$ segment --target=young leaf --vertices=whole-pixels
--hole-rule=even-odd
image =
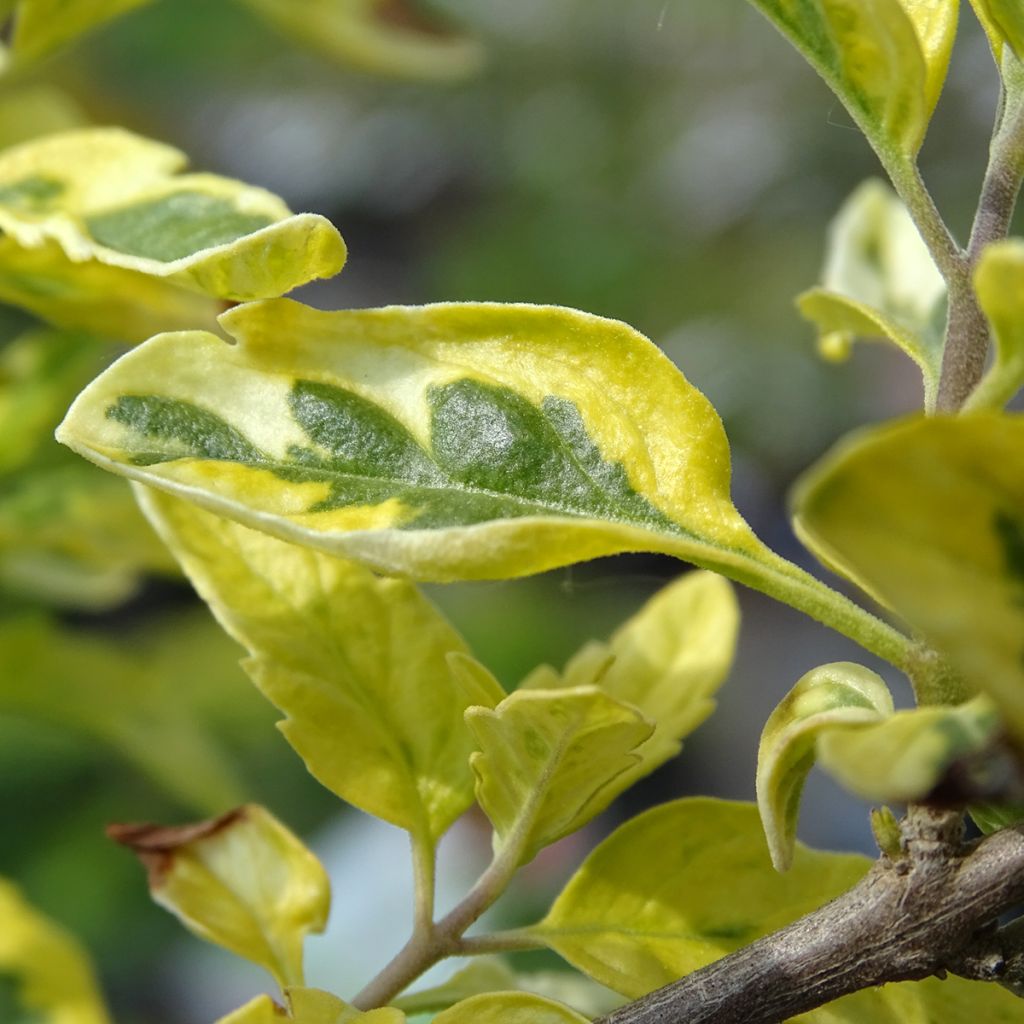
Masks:
[[[111,1024],[89,962],[73,937],[44,917],[29,905],[12,885],[0,879],[0,1017],[4,1020],[61,1024]],[[9,1001],[5,983],[9,979],[13,987],[13,1006]]]
[[[266,995],[259,996],[219,1021],[216,1024],[281,1024],[286,1021],[296,1024],[381,1024],[404,1024],[406,1018],[402,1012],[393,1008],[380,1008],[364,1013],[349,1006],[332,994],[319,990],[297,987],[292,987],[285,990],[287,1009],[280,1007]]]
[[[892,609],[943,650],[968,683],[991,695],[1013,733],[1024,735],[1024,519],[1020,511],[1024,506],[1024,419],[1019,416],[979,413],[965,417],[904,421],[865,432],[843,441],[800,481],[793,503],[800,530],[832,562],[866,581]]]
[[[943,326],[936,314],[944,311],[945,284],[904,205],[887,185],[873,178],[859,186],[844,204],[831,225],[822,285],[801,294],[796,301],[801,314],[818,328],[823,355],[834,358],[844,357],[855,338],[887,338],[918,364],[923,376],[926,408],[933,408],[942,366]]]
[[[136,342],[155,329],[208,324],[217,304],[182,292],[222,299],[240,300],[279,295],[309,281],[338,273],[345,260],[345,246],[332,224],[313,214],[293,215],[279,199],[264,190],[210,174],[182,174],[187,159],[179,151],[117,129],[89,128],[61,133],[5,150],[0,157],[0,298],[61,324]]]
[[[875,673],[857,664],[845,662],[821,666],[804,675],[771,714],[763,730],[759,746],[756,782],[758,806],[773,864],[778,871],[788,870],[792,860],[801,795],[806,777],[814,763],[816,742],[823,732],[839,724],[849,726],[875,722],[894,712],[892,698],[884,681]]]
[[[422,9],[414,0],[390,0],[386,4],[375,0],[242,0],[250,7],[304,43],[340,62],[372,73],[417,79],[456,80],[472,75],[482,67],[484,54],[481,44],[459,32],[446,22]]]
[[[393,1007],[384,1007],[364,1012],[357,1010],[330,993],[315,989],[291,987],[285,993],[288,1004],[289,1018],[297,1024],[388,1024],[405,1024],[405,1014]]]
[[[299,840],[263,808],[249,804],[217,819],[190,826],[116,825],[107,830],[113,839],[135,851],[147,869],[153,899],[172,912],[194,933],[266,968],[282,988],[303,983],[303,945],[306,934],[322,932],[326,925],[330,902],[330,883],[320,863]]]
[[[461,718],[468,701],[454,684],[446,657],[451,652],[466,652],[461,638],[410,582],[378,578],[358,565],[292,545],[218,517],[172,497],[138,489],[143,508],[225,630],[250,652],[244,667],[264,695],[286,716],[279,728],[319,781],[350,803],[433,842],[472,802],[473,785],[468,760],[474,744]]]
[[[783,876],[772,870],[755,806],[696,797],[677,801],[650,810],[621,827],[589,856],[555,902],[547,917],[531,932],[575,966],[611,988],[633,998],[660,987],[798,918],[855,884],[869,867],[865,858],[813,852],[798,844],[792,869]]]
[[[392,1004],[406,1013],[414,1015],[438,1012],[474,996],[488,993],[515,989],[517,976],[502,960],[496,957],[477,957],[441,985],[400,996]]]
[[[549,999],[522,992],[506,992],[474,996],[445,1010],[434,1018],[433,1024],[587,1024],[587,1019],[564,1005]]]
[[[943,783],[951,769],[960,764],[971,765],[970,777],[960,781],[959,785],[977,790],[963,794],[965,799],[998,798],[998,793],[984,792],[986,785],[1000,785],[1002,778],[985,778],[985,757],[1001,737],[1002,725],[994,708],[986,697],[979,697],[959,706],[931,706],[900,712],[875,724],[856,729],[838,728],[825,730],[818,739],[817,755],[822,767],[850,791],[870,801],[908,803],[924,799]]]
[[[9,714],[29,715],[75,729],[110,745],[186,806],[204,812],[216,812],[239,801],[240,784],[225,753],[203,725],[196,722],[192,708],[181,697],[177,663],[164,659],[130,657],[116,648],[112,642],[62,629],[42,618],[9,618],[0,623],[0,709]]]
[[[796,0],[752,0],[755,6],[777,26],[832,89],[876,148],[912,155],[921,147],[929,119],[944,84],[956,28],[958,0],[818,0],[812,4]]]
[[[715,411],[651,343],[624,325],[561,308],[466,303],[325,314],[286,299],[241,306],[220,318],[238,345],[201,333],[158,336],[117,362],[79,397],[59,431],[60,440],[104,466],[286,539],[369,563],[381,571],[433,580],[519,576],[626,549],[668,552],[802,604],[821,600],[822,586],[760,544],[730,501],[728,444]]]
[[[998,58],[1003,42],[1008,43],[1018,58],[1024,59],[1024,13],[1018,0],[971,0],[977,15],[986,31],[994,52]]]
[[[616,700],[632,705],[654,724],[654,734],[635,751],[640,760],[615,780],[615,791],[620,792],[680,752],[682,739],[696,729],[714,709],[713,695],[724,680],[733,660],[740,613],[731,585],[721,577],[709,572],[692,572],[661,590],[605,643],[592,641],[572,658],[561,675],[546,666],[535,671],[523,683],[521,689],[549,689],[594,686]]]
[[[35,61],[59,49],[77,37],[122,14],[150,2],[150,0],[20,0],[15,7],[14,28],[10,49],[16,63]]]
[[[1024,384],[1024,239],[1011,239],[989,246],[983,252],[975,273],[974,282],[979,303],[991,324],[995,342],[995,359],[982,379],[964,405],[965,410],[1000,410]]]
[[[621,790],[615,780],[638,763],[637,748],[653,734],[653,726],[635,708],[614,699],[593,686],[561,690],[518,690],[493,709],[474,707],[467,710],[465,718],[481,749],[470,760],[477,777],[477,800],[495,827],[495,850],[510,849],[516,862],[527,863],[541,848],[578,829],[607,806]]]

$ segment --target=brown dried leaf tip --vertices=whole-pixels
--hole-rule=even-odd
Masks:
[[[242,806],[216,818],[181,826],[164,826],[153,823],[127,824],[114,823],[107,826],[106,833],[109,838],[133,851],[146,868],[150,887],[157,888],[173,867],[175,853],[179,850],[201,840],[211,837],[235,824],[247,820],[248,807]]]

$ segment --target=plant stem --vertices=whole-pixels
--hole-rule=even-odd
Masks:
[[[1013,962],[1008,954],[1021,948],[1018,936],[1007,936],[1005,955],[997,942],[978,955],[978,935],[993,934],[991,927],[1001,913],[1024,900],[1024,826],[1003,830],[975,844],[963,843],[960,814],[913,807],[902,828],[906,855],[894,861],[883,856],[860,883],[844,895],[793,924],[601,1019],[597,1024],[775,1024],[856,991],[888,982],[918,980],[949,970],[975,979],[1004,977]]]
[[[459,942],[459,955],[477,955],[534,950],[546,947],[545,943],[528,927],[497,932],[480,936],[464,938]]]
[[[436,882],[435,876],[436,862],[436,847],[432,839],[423,835],[410,833],[414,878],[414,934],[424,931],[432,925],[434,914]]]
[[[463,933],[502,895],[519,866],[521,851],[519,844],[507,841],[499,850],[488,867],[464,899],[448,914],[437,923],[429,922],[417,930],[399,952],[372,981],[361,990],[351,1003],[358,1009],[366,1010],[385,1005],[433,965],[447,957],[473,951],[471,947],[474,940],[463,940]]]

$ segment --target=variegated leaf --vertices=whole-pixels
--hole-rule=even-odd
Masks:
[[[828,358],[843,358],[856,338],[886,338],[917,363],[923,376],[926,408],[934,407],[942,361],[945,284],[905,207],[888,186],[877,180],[868,180],[849,197],[831,225],[827,257],[821,285],[801,294],[796,301],[801,313],[818,328],[822,353]]]
[[[892,698],[883,680],[875,673],[857,664],[845,662],[821,666],[804,675],[771,714],[762,733],[758,754],[756,785],[759,809],[773,863],[778,871],[789,869],[794,850],[800,799],[806,777],[814,763],[816,742],[823,731],[838,725],[859,725],[875,722],[893,712]]]
[[[896,612],[943,651],[968,684],[990,694],[1014,734],[1024,736],[1024,517],[1024,417],[980,412],[968,416],[908,420],[879,427],[843,441],[801,480],[793,502],[801,535],[813,539],[815,549],[854,578],[862,579]]]
[[[817,755],[822,768],[836,778],[846,789],[870,801],[909,803],[926,799],[939,787],[950,790],[938,795],[957,802],[999,799],[1006,777],[1014,775],[1008,751],[999,749],[1004,728],[992,703],[984,695],[957,706],[927,706],[900,712],[860,728],[825,728],[817,740]],[[949,781],[947,776],[954,768],[958,777]]]
[[[0,1018],[7,1021],[47,1024],[111,1024],[88,959],[73,937],[31,907],[11,884],[0,879]]]
[[[514,577],[618,551],[645,550],[675,554],[808,608],[826,589],[759,542],[730,501],[728,446],[719,419],[709,404],[652,344],[623,324],[560,308],[465,303],[326,314],[285,299],[240,306],[220,318],[238,345],[201,332],[157,337],[120,360],[79,397],[58,433],[58,438],[98,464],[285,539],[368,563],[381,571],[432,580]]]
[[[876,148],[910,155],[918,151],[944,82],[956,29],[958,0],[773,0],[751,0],[780,29],[834,91]]]
[[[963,407],[967,410],[1000,409],[1024,386],[1024,239],[1010,239],[987,247],[983,252],[975,273],[975,288],[979,303],[991,325],[995,343],[995,359]]]
[[[211,821],[174,828],[155,825],[116,825],[109,828],[110,837],[134,851],[148,870],[151,895],[194,933],[266,968],[282,988],[303,984],[303,944],[307,935],[325,930],[330,904],[330,883],[320,863],[301,841],[261,806],[247,805]]]
[[[290,544],[221,518],[171,496],[139,489],[143,508],[225,630],[250,652],[244,667],[262,693],[286,715],[280,729],[317,779],[348,802],[411,832],[430,844],[473,802],[473,780],[468,761],[474,743],[461,718],[469,700],[453,680],[447,656],[466,653],[462,639],[410,582],[379,578],[359,565]]]
[[[117,129],[80,129],[25,143],[0,153],[0,300],[21,306],[53,322],[135,342],[155,330],[208,325],[219,308],[215,300],[240,300],[279,295],[311,280],[336,274],[345,262],[345,245],[327,220],[314,214],[293,215],[279,199],[263,190],[211,174],[182,174],[186,159],[179,151]]]
[[[342,63],[374,73],[401,77],[442,80],[463,78],[479,70],[483,62],[483,51],[481,45],[460,32],[438,16],[427,11],[415,0],[242,0],[250,7],[306,44]]]

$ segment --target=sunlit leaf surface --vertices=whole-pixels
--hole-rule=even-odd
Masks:
[[[943,651],[969,683],[990,695],[1017,736],[1024,735],[1024,465],[1024,419],[1018,415],[979,413],[967,416],[906,421],[869,430],[844,441],[802,479],[793,502],[800,531],[830,560],[866,582],[886,603]]]
[[[147,868],[152,898],[173,913],[194,933],[266,968],[282,987],[303,984],[303,945],[306,934],[324,931],[330,906],[330,883],[320,863],[298,839],[262,807],[247,805],[217,819],[188,826],[128,825],[110,826],[110,836],[135,852]]]
[[[181,152],[117,128],[86,128],[30,141],[0,153],[0,299],[27,309],[55,323],[136,342],[154,331],[210,324],[223,305],[212,300],[240,300],[279,295],[309,281],[337,273],[345,261],[345,246],[332,224],[316,214],[292,214],[280,199],[263,190],[211,174],[183,173],[187,160]]]
[[[461,638],[410,582],[379,578],[356,564],[293,545],[218,517],[171,496],[139,490],[144,509],[222,625],[250,654],[244,666],[263,694],[286,715],[280,729],[317,779],[348,802],[429,840],[437,839],[472,801],[473,785],[468,760],[474,745],[461,717],[469,701],[453,681],[447,655],[466,650]]]
[[[576,967],[615,990],[634,998],[668,983],[798,918],[852,886],[867,871],[868,861],[862,857],[817,853],[798,845],[790,872],[780,876],[772,866],[755,806],[698,798],[675,801],[648,811],[618,829],[589,856],[533,933]]]
[[[12,885],[0,879],[0,1020],[45,1024],[111,1024],[88,960],[76,941],[68,934],[29,905]]]

